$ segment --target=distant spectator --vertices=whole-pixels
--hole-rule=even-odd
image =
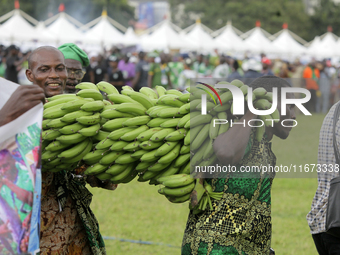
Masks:
[[[118,57],[117,57],[113,55],[109,57],[108,79],[109,83],[111,83],[120,93],[122,89],[122,86],[124,86],[124,79],[122,71],[118,69]]]
[[[204,58],[205,70],[204,76],[207,77],[212,77],[212,76],[215,66],[211,64],[210,60],[210,56],[209,55]]]
[[[204,60],[204,56],[205,55],[201,54],[197,56],[197,60],[194,62],[193,67],[192,67],[195,72],[196,72],[197,76],[197,77],[201,77],[205,75],[206,71],[206,66]]]
[[[155,86],[159,85],[164,87],[167,89],[172,88],[170,78],[170,70],[165,61],[164,57],[160,57],[161,63],[157,63],[155,62],[155,58],[159,57],[157,53],[150,53],[150,56],[151,62],[149,66],[148,79],[148,87],[154,88]]]
[[[239,71],[240,67],[238,62],[235,58],[232,63],[232,72],[228,77],[227,81],[230,82],[233,80],[237,79],[241,80],[243,78]]]
[[[196,77],[196,73],[195,71],[191,69],[192,65],[192,61],[190,58],[186,58],[184,62],[184,69],[180,74],[178,80],[178,88],[180,91],[184,91],[187,87],[190,87],[191,83]]]
[[[309,90],[311,94],[311,98],[306,104],[306,108],[311,112],[315,112],[316,108],[316,103],[317,97],[316,93],[319,89],[318,82],[320,75],[319,71],[316,67],[316,65],[315,61],[312,61],[304,70],[303,75],[304,80],[305,78],[305,88]]]
[[[90,64],[92,68],[94,76],[92,82],[96,84],[103,80],[107,81],[108,80],[107,67],[103,58],[101,55],[97,55],[99,56],[94,57],[94,62]]]
[[[24,61],[26,61],[29,55],[30,54],[26,54],[24,57],[20,58],[19,55],[20,51],[18,47],[14,45],[10,45],[8,49],[8,55],[6,58],[6,68],[5,77],[6,79],[16,83],[18,83],[18,72],[21,70],[22,66],[21,66]]]
[[[329,109],[330,94],[331,88],[331,76],[329,67],[326,66],[326,63],[318,63],[318,68],[320,71],[319,86],[319,90],[321,94],[320,97],[317,97],[316,112],[319,113],[317,112],[327,113]]]
[[[229,66],[226,61],[226,59],[223,55],[222,57],[220,57],[219,65],[215,68],[213,74],[213,78],[215,78],[219,80],[226,80],[230,72],[229,67]]]
[[[125,85],[132,86],[132,80],[134,79],[135,75],[135,64],[130,62],[129,62],[131,55],[131,53],[126,53],[123,58],[123,59],[120,60],[118,65],[118,69],[122,71],[124,79]]]
[[[262,63],[262,72],[263,76],[265,76],[270,75],[270,76],[274,75],[273,71],[271,69],[272,64],[271,60],[266,57],[263,57],[261,61]]]
[[[175,56],[173,61],[169,62],[168,65],[170,69],[170,77],[173,88],[177,89],[179,85],[178,86],[178,82],[179,76],[184,69],[183,59],[182,55],[177,55],[179,56]]]
[[[261,63],[252,58],[243,63],[242,67],[245,72],[244,75],[243,82],[248,85],[255,79],[264,75],[261,74],[262,67]]]
[[[148,78],[149,64],[145,59],[145,54],[142,50],[138,55],[139,59],[138,63],[136,64],[135,71],[135,76],[133,81],[132,82],[132,87],[135,89],[133,90],[139,91],[141,87],[146,87],[148,86],[147,81]]]

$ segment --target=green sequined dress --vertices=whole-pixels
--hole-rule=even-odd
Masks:
[[[213,210],[207,210],[201,214],[195,215],[190,211],[183,239],[182,248],[182,255],[238,255],[236,254],[245,255],[269,254],[271,235],[271,186],[275,174],[263,175],[258,173],[249,177],[251,175],[242,175],[235,178],[236,175],[218,179],[207,179],[216,192],[224,192],[222,200],[213,202]],[[268,165],[275,166],[276,158],[271,149],[271,144],[265,136],[260,143],[255,139],[255,132],[253,129],[243,158],[237,167],[238,170],[242,166],[255,166]]]

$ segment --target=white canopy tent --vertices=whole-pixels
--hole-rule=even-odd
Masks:
[[[124,36],[116,27],[120,29],[125,32],[126,28],[107,16],[105,10],[100,17],[85,25],[82,29],[90,28],[85,32],[84,39],[84,44],[97,44],[106,46],[110,46],[120,44],[122,44],[124,40]]]
[[[287,56],[287,55],[292,57],[299,56],[306,53],[307,49],[302,45],[295,40],[298,40],[304,44],[306,43],[303,39],[297,36],[297,35],[290,31],[286,28],[285,28],[279,32],[272,37],[276,37],[272,43],[279,51],[277,53],[281,56]]]
[[[7,20],[1,25],[0,30],[0,40],[8,41],[11,43],[22,44],[23,42],[30,41],[35,39],[35,30],[33,26],[26,20],[26,18],[35,25],[39,22],[37,21],[25,13],[18,9],[16,9],[4,15],[0,18],[0,22]]]
[[[205,26],[203,26],[199,20],[198,20],[194,26],[192,28],[186,35],[187,40],[189,40],[191,44],[189,48],[187,49],[193,50],[209,52],[213,51],[216,47],[215,43],[211,35],[204,30]]]
[[[242,35],[242,37],[247,37],[244,42],[245,42],[246,50],[255,53],[260,54],[258,53],[274,54],[278,52],[279,51],[276,46],[274,46],[272,42],[267,38],[272,35],[269,34],[269,33],[257,26],[251,30]]]
[[[225,50],[233,52],[244,52],[246,49],[244,42],[239,36],[242,32],[238,30],[232,26],[231,22],[228,22],[225,27],[222,28],[218,30],[211,35],[213,35],[220,34],[216,36],[214,40],[217,48],[221,50]]]
[[[121,42],[125,45],[135,45],[140,44],[140,39],[135,33],[132,27],[129,27],[124,35],[123,40],[123,42]]]
[[[58,45],[60,45],[64,43],[77,43],[82,42],[83,38],[83,33],[76,27],[81,25],[83,25],[64,12],[62,12],[44,22],[48,25],[48,24],[53,23],[47,27],[47,30],[55,35],[55,39],[56,39]]]
[[[39,39],[38,40],[45,43],[49,43],[52,45],[54,45],[56,42],[56,35],[49,31],[46,27],[44,23],[45,22],[40,21],[36,27],[35,28],[35,37]]]
[[[188,41],[180,37],[180,35],[174,30],[174,26],[169,20],[165,20],[160,23],[154,27],[149,30],[154,32],[150,34],[146,34],[141,37],[141,45],[142,49],[146,51],[159,50],[165,50],[167,51],[171,49],[183,49],[191,46]]]
[[[336,56],[340,56],[340,53],[338,48],[337,39],[336,35],[330,32],[326,33],[319,37],[319,36],[315,37],[308,49],[308,54],[313,57],[315,57],[321,60],[321,59],[326,58],[331,58]]]

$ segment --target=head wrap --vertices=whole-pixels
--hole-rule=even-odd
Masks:
[[[73,43],[67,43],[62,45],[58,48],[61,52],[62,52],[66,60],[67,59],[73,59],[79,61],[82,65],[83,66],[88,66],[89,64],[89,59],[86,53]]]

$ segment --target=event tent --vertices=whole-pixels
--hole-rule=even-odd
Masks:
[[[272,37],[276,37],[272,43],[278,50],[278,54],[282,56],[298,56],[307,52],[307,49],[302,45],[295,40],[299,40],[302,43],[306,43],[303,39],[299,37],[288,29],[287,25],[285,24],[283,29]]]
[[[135,33],[132,27],[129,27],[126,31],[124,35],[122,43],[125,45],[136,45],[140,43],[140,39],[139,38]]]
[[[38,39],[39,41],[47,43],[56,43],[56,38],[55,34],[54,34],[47,29],[44,23],[45,22],[40,21],[36,27],[35,28],[35,35]]]
[[[7,19],[0,27],[0,36],[1,34],[0,40],[6,40],[12,43],[17,43],[21,44],[22,42],[29,41],[36,39],[35,34],[35,28],[24,18],[29,18],[30,22],[37,24],[38,22],[34,19],[20,10],[16,9],[6,14],[0,18],[0,22]]]
[[[102,15],[98,18],[85,25],[82,29],[90,28],[85,32],[83,43],[86,44],[98,44],[102,45],[109,46],[120,44],[124,41],[124,35],[114,26],[118,26],[118,28],[125,32],[127,29],[115,21],[108,17],[106,11],[103,11]]]
[[[160,50],[181,49],[185,48],[190,47],[189,42],[184,39],[183,40],[175,30],[169,20],[164,20],[159,25],[151,28],[152,34],[146,34],[141,37],[141,46],[145,51]]]
[[[191,50],[204,51],[211,51],[215,49],[216,47],[215,43],[211,35],[207,32],[206,31],[205,27],[201,23],[199,19],[194,26],[192,28],[186,35],[187,40],[189,40],[191,44],[189,48],[187,48]]]
[[[308,53],[310,56],[315,57],[321,60],[321,59],[326,58],[331,58],[335,56],[339,56],[340,54],[339,53],[337,41],[337,37],[332,33],[331,32],[327,32],[321,36],[316,36],[308,48]]]
[[[76,27],[82,24],[81,23],[77,21],[70,16],[64,12],[60,12],[60,13],[51,18],[44,22],[47,24],[53,23],[47,27],[48,31],[54,34],[58,45],[60,45],[64,43],[71,43],[69,42],[77,43],[81,42],[83,38],[83,33]]]
[[[219,35],[215,37],[214,41],[216,45],[217,48],[221,50],[225,50],[235,52],[242,52],[246,51],[246,48],[244,42],[239,36],[242,32],[236,29],[232,26],[231,22],[228,22],[225,27],[224,27],[213,33],[213,35],[220,33],[219,34]]]

